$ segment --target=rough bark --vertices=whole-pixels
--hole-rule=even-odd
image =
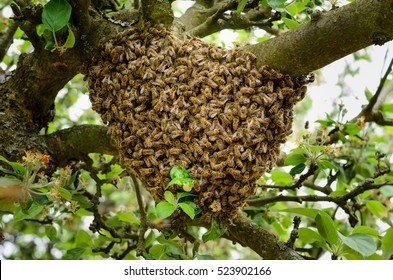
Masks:
[[[358,0],[346,6],[319,15],[315,15],[313,20],[293,30],[275,38],[258,44],[245,47],[243,51],[249,51],[253,53],[257,56],[257,64],[262,65],[266,64],[285,73],[296,75],[300,75],[309,73],[358,50],[374,44],[381,45],[393,39],[393,0]]]
[[[52,107],[57,93],[71,78],[81,71],[83,63],[89,62],[95,53],[100,39],[113,37],[120,30],[124,28],[109,21],[101,16],[93,9],[88,9],[90,1],[69,1],[74,5],[73,18],[77,40],[75,47],[61,55],[57,52],[50,52],[42,50],[43,42],[34,34],[36,15],[33,21],[29,18],[19,18],[20,27],[26,32],[35,47],[35,52],[20,57],[18,66],[12,75],[0,83],[0,154],[15,160],[26,150],[31,150],[52,155],[53,165],[62,165],[85,158],[88,153],[94,152],[116,154],[116,148],[112,146],[105,127],[91,126],[81,126],[57,132],[51,135],[40,135],[39,131],[51,121]],[[307,74],[353,52],[372,44],[381,44],[393,38],[393,0],[358,0],[347,6],[328,12],[300,27],[263,43],[245,47],[243,51],[250,51],[256,54],[258,65],[267,64],[283,72],[295,75]],[[228,230],[228,238],[253,249],[265,259],[297,259],[300,257],[293,250],[278,242],[276,238],[241,215]],[[198,27],[208,15],[201,14],[199,18],[182,19],[187,31]],[[197,4],[209,9],[213,1],[197,1]],[[146,1],[146,3],[160,2],[168,5],[168,1]],[[39,14],[40,9],[33,11]]]

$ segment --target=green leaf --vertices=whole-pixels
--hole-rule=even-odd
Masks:
[[[129,223],[138,224],[139,226],[140,222],[139,220],[133,213],[121,212],[117,214],[117,216],[119,219],[121,221]]]
[[[174,165],[176,166],[173,166],[170,172],[170,176],[172,179],[175,178],[190,178],[190,176],[188,172],[182,167],[178,165]]]
[[[181,202],[180,204],[179,202],[179,207],[192,219],[194,219],[195,215],[195,207],[196,207],[194,203],[192,202]]]
[[[95,205],[85,196],[81,194],[73,194],[71,199],[77,201],[80,207],[83,208],[90,208]]]
[[[303,172],[306,167],[307,166],[303,163],[299,164],[292,168],[289,173],[292,176],[294,176]]]
[[[236,12],[239,14],[242,12],[243,12],[244,9],[247,3],[247,0],[241,0],[238,4]]]
[[[299,228],[298,232],[299,234],[299,239],[305,243],[309,244],[313,243],[317,241],[321,242],[325,242],[324,238],[318,233],[315,231],[308,228]]]
[[[393,226],[386,231],[386,232],[383,238],[382,239],[382,250],[384,259],[389,259],[390,257],[393,253]]]
[[[337,171],[339,170],[339,167],[337,166],[331,161],[327,159],[321,159],[316,162],[318,166],[322,167],[324,169],[331,169]]]
[[[352,234],[356,234],[360,233],[369,235],[374,237],[377,238],[379,237],[379,234],[377,230],[366,226],[358,226],[352,230]]]
[[[370,101],[373,95],[373,94],[367,87],[365,90],[365,96],[368,102],[369,101]]]
[[[352,249],[360,253],[364,256],[366,257],[372,255],[376,250],[377,249],[375,243],[373,239],[370,235],[359,233],[353,234],[347,237],[339,233],[339,236],[343,243]]]
[[[287,209],[279,210],[279,212],[285,212],[297,214],[309,217],[313,219],[315,219],[315,218],[319,212],[319,210],[310,208],[289,208]]]
[[[173,194],[171,194],[173,193],[169,191],[165,191],[164,196],[167,202],[168,202],[176,207],[177,203],[177,201]]]
[[[14,215],[14,222],[18,222],[23,220],[26,219],[31,219],[35,217],[40,214],[44,207],[44,206],[35,202],[33,202],[25,214],[20,207],[17,208]]]
[[[284,17],[283,19],[282,17],[282,19],[285,24],[290,30],[295,28],[299,26],[300,25],[297,21],[290,19]]]
[[[206,242],[210,240],[215,240],[217,239],[224,234],[225,230],[225,228],[220,228],[216,218],[212,218],[211,227],[202,237],[203,242]]]
[[[297,2],[299,1],[293,2],[294,3],[287,7],[286,8],[287,12],[291,15],[294,16],[299,13],[306,9],[307,8],[307,4],[311,1],[309,0],[305,0]]]
[[[90,235],[84,230],[79,230],[76,237],[76,243],[78,247],[85,247],[83,248],[90,247],[92,243],[92,241]]]
[[[177,199],[179,200],[183,198],[188,197],[195,196],[193,197],[197,196],[197,195],[186,192],[180,192],[178,193],[177,194]]]
[[[0,155],[0,161],[2,161],[6,163],[11,166],[14,172],[14,174],[20,177],[23,177],[26,173],[26,168],[22,165],[21,164],[9,161],[4,157]]]
[[[64,260],[79,260],[82,255],[85,251],[87,249],[81,248],[75,248],[68,250],[64,256],[61,258]]]
[[[166,202],[161,202],[157,204],[156,208],[157,216],[158,218],[163,219],[168,217],[173,214],[177,207],[173,205],[168,202],[164,201]]]
[[[67,189],[60,187],[58,187],[58,189],[60,196],[64,198],[65,200],[70,201],[72,199],[72,195]]]
[[[72,9],[71,5],[65,0],[51,0],[43,7],[42,18],[42,22],[47,28],[53,32],[56,32],[66,26],[70,18]]]
[[[361,128],[355,124],[349,123],[348,123],[344,125],[344,131],[348,133],[349,135],[353,136],[358,134],[361,130]]]
[[[278,170],[273,170],[271,173],[271,178],[273,182],[277,185],[290,185],[293,183],[293,179],[291,175],[286,172]]]
[[[393,113],[393,105],[392,103],[390,104],[383,104],[381,107],[381,111],[387,113]]]
[[[66,41],[62,47],[65,48],[73,48],[75,43],[75,36],[70,26],[71,25],[67,25],[68,29],[68,35]]]
[[[57,235],[57,231],[55,227],[48,225],[46,226],[45,227],[45,235],[48,237],[51,242],[55,242],[56,240]]]
[[[386,214],[386,208],[381,202],[377,201],[366,201],[365,203],[367,208],[376,216],[379,218],[383,218]]]
[[[331,217],[327,213],[323,211],[319,211],[315,218],[317,228],[319,233],[329,244],[333,245],[337,245],[339,240],[339,238],[337,230]]]
[[[279,7],[283,7],[283,4],[287,1],[285,0],[267,0],[267,3],[271,8],[275,9]]]
[[[389,198],[393,197],[393,186],[384,186],[379,189],[382,195]]]
[[[292,153],[285,159],[284,163],[286,166],[291,165],[296,166],[300,164],[304,163],[308,160],[307,159],[303,153]]]
[[[183,181],[183,178],[179,177],[177,177],[173,178],[168,184],[168,187],[172,185],[176,185],[181,186]]]

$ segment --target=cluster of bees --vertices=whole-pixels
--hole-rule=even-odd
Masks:
[[[146,183],[149,191],[157,201],[162,200],[164,190],[181,191],[181,186],[166,187],[170,180],[170,170],[175,164],[185,168],[196,181],[192,192],[197,195],[194,201],[206,216],[217,216],[220,220],[233,218],[248,196],[252,195],[256,188],[255,181],[265,172],[272,168],[279,154],[280,145],[292,131],[293,106],[305,96],[308,77],[294,78],[264,66],[259,69],[255,66],[255,56],[250,53],[242,53],[236,49],[228,50],[192,37],[179,39],[162,26],[131,27],[110,41],[102,42],[99,53],[95,56],[86,76],[89,83],[89,91],[94,110],[100,114],[119,148],[123,164],[133,169]]]

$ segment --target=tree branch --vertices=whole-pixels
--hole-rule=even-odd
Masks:
[[[18,24],[15,22],[13,22],[6,31],[5,34],[2,35],[0,39],[0,61],[2,61],[6,54],[9,48],[13,41],[13,37],[18,27]]]
[[[85,157],[90,153],[98,153],[116,155],[118,154],[117,148],[113,144],[111,139],[107,132],[107,127],[98,125],[80,125],[67,129],[61,130],[49,135],[43,136],[43,140],[45,141],[47,148],[47,153],[50,154],[54,162],[61,166],[68,164],[71,160],[78,160]]]
[[[352,3],[342,7],[322,14],[318,20],[311,21],[298,27],[275,38],[261,43],[244,47],[242,51],[248,51],[254,53],[257,57],[257,65],[261,66],[266,64],[273,68],[281,71],[285,73],[297,76],[307,74],[324,66],[340,58],[373,44],[381,45],[389,40],[393,39],[393,0],[357,0]]]
[[[290,247],[279,241],[278,241],[277,237],[268,232],[252,221],[240,213],[234,220],[232,225],[229,226],[226,238],[239,243],[243,246],[249,247],[257,253],[264,259],[279,260],[299,260],[304,258],[299,255]]]

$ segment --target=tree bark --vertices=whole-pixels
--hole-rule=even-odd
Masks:
[[[352,3],[337,9],[323,13],[310,21],[289,32],[283,34],[273,39],[258,44],[246,46],[243,50],[254,53],[257,57],[257,64],[260,66],[266,64],[273,68],[281,71],[285,73],[297,76],[309,73],[327,65],[347,55],[374,44],[381,45],[393,39],[393,0],[357,0]]]

